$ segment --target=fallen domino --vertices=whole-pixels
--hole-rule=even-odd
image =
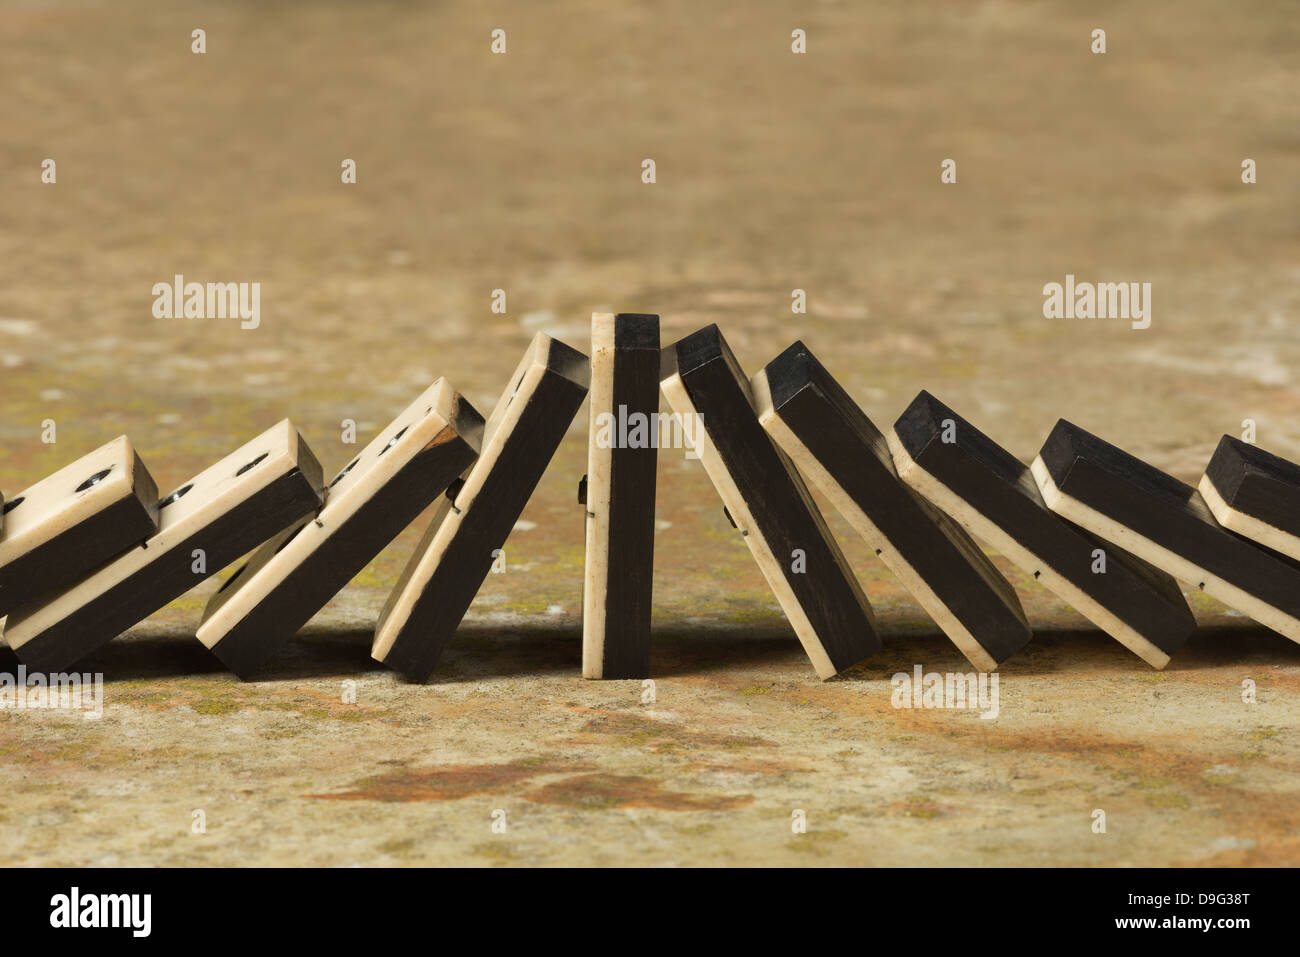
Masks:
[[[760,426],[748,380],[716,325],[709,325],[663,350],[661,386],[676,414],[696,421],[692,434],[695,449],[724,504],[820,677],[826,679],[872,655],[881,647],[871,607],[798,473]]]
[[[126,436],[122,435],[19,493],[3,505],[4,526],[0,539],[0,618],[22,605],[62,591],[111,558],[139,545],[158,529],[158,496],[156,484]]]
[[[586,508],[586,536],[583,601],[583,676],[587,678],[646,678],[649,673],[650,634],[655,518],[660,349],[659,316],[634,314],[595,314],[592,318],[592,337],[588,468],[582,503]]]
[[[760,422],[805,476],[822,491],[969,660],[982,671],[991,671],[1031,640],[1032,634],[1015,591],[981,550],[957,524],[906,486],[898,477],[884,436],[803,343],[796,342],[752,378]]]
[[[206,610],[199,636],[241,676],[254,670],[444,488],[439,510],[379,617],[372,654],[413,679],[428,679],[595,378],[587,476],[583,482],[588,544],[584,591],[584,675],[633,678],[647,673],[653,543],[654,445],[600,442],[600,413],[653,416],[657,403],[650,372],[659,343],[656,316],[594,316],[594,360],[539,334],[487,423],[447,388],[424,412],[445,424],[446,445],[396,423],[335,478],[324,505],[320,467],[287,419],[163,499],[124,436],[7,500],[0,496],[0,616],[8,615],[4,639],[34,671],[65,668],[261,543],[266,545],[223,585]],[[687,431],[725,506],[822,678],[847,667],[879,647],[871,610],[791,460],[817,482],[977,667],[992,668],[1022,645],[1029,634],[1017,597],[966,533],[984,538],[1145,660],[1161,668],[1195,625],[1174,578],[1181,578],[1300,643],[1300,467],[1225,435],[1197,490],[1066,422],[1060,421],[1030,469],[924,391],[884,438],[800,342],[748,383],[716,326],[692,334],[660,354],[659,384],[676,410],[697,426]],[[480,433],[485,454],[472,457]]]
[[[430,524],[386,602],[376,627],[372,656],[412,680],[427,682],[487,574],[588,392],[590,373],[588,356],[543,333],[537,334],[485,424],[479,458]]]
[[[158,503],[158,531],[129,551],[108,562],[65,591],[45,600],[24,604],[9,614],[4,637],[20,659],[35,671],[62,671],[299,519],[316,511],[322,500],[322,468],[287,418],[176,489]]]
[[[196,636],[231,670],[245,678],[257,669],[459,477],[477,456],[483,425],[481,415],[443,379],[439,379],[384,429],[331,481],[321,512],[274,537],[228,579],[208,603]]]
[[[1060,420],[1047,438],[1033,466],[1033,475],[1049,507],[1055,512],[1148,561],[1165,572],[1192,585],[1294,641],[1300,642],[1300,564],[1236,535],[1221,526],[1197,490],[1065,420]]]
[[[1216,519],[1224,528],[1293,559],[1300,560],[1300,466],[1226,434],[1221,440],[1198,485],[1198,489]]]
[[[1107,543],[1050,511],[1027,466],[930,394],[923,390],[902,414],[887,438],[899,476],[979,538],[983,539],[1152,666],[1162,669],[1188,638],[1196,623],[1174,579],[1119,547]]]

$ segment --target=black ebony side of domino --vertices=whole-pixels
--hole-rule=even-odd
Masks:
[[[839,671],[856,664],[880,649],[880,640],[843,566],[820,512],[758,420],[748,389],[748,380],[717,326],[710,324],[662,351],[661,381],[678,373],[711,443],[746,502],[761,535],[775,555],[787,583],[803,609],[833,666]],[[798,549],[806,555],[806,573],[792,573],[789,558]]]
[[[995,661],[1002,662],[1032,638],[1010,587],[962,528],[924,502],[899,480],[885,439],[863,411],[802,342],[796,342],[765,367],[774,409],[837,483]],[[998,582],[1011,597],[1010,603],[989,581]]]
[[[382,490],[337,527],[308,558],[293,569],[267,599],[258,604],[210,649],[234,673],[244,678],[257,669],[279,649],[431,503],[476,459],[482,425],[478,429],[459,434],[450,426],[385,483]],[[463,423],[468,418],[453,408],[450,421]]]
[[[1221,527],[1194,488],[1065,420],[1059,420],[1039,454],[1059,491],[1203,569],[1294,617],[1300,617],[1300,564]]]
[[[134,459],[132,496],[117,501],[0,568],[0,618],[21,605],[26,605],[66,589],[100,565],[154,534],[158,518],[158,493],[155,481],[137,454]]]
[[[650,635],[655,523],[657,441],[642,448],[629,448],[615,442],[611,450],[608,564],[605,605],[603,678],[643,678],[649,675]],[[620,314],[615,317],[614,402],[612,412],[617,420],[623,407],[629,416],[638,413],[646,416],[648,433],[653,427],[659,407],[660,336],[658,315]]]
[[[162,559],[154,561],[23,644],[16,653],[33,671],[52,672],[63,670],[177,598],[207,577],[233,562],[302,517],[313,513],[320,507],[323,484],[319,466],[308,452],[299,459],[310,459],[311,476],[296,467],[169,550]],[[192,568],[194,549],[204,550],[207,575],[196,574]]]
[[[1169,655],[1182,646],[1196,623],[1174,579],[1116,546],[1053,514],[1046,506],[1028,467],[929,393],[922,391],[897,421],[894,429],[900,442],[913,460],[1029,551],[1050,565],[1055,571]],[[1096,575],[1092,570],[1094,549],[1102,549],[1107,558],[1106,573]],[[942,441],[946,432],[955,438],[951,443]],[[944,429],[949,421],[956,429]]]
[[[1261,521],[1291,535],[1300,537],[1300,466],[1232,436],[1223,435],[1204,473],[1224,501],[1232,509]]]
[[[428,681],[445,647],[459,625],[492,566],[494,550],[502,547],[586,396],[589,377],[588,357],[557,340],[551,340],[546,372],[464,518],[426,587],[415,601],[400,638],[394,642],[383,662],[413,681]]]

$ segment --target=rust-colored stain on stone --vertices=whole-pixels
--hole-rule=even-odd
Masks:
[[[506,793],[522,783],[544,775],[589,770],[591,766],[579,763],[556,763],[520,761],[503,764],[462,765],[400,770],[360,780],[349,791],[306,796],[328,800],[362,800],[388,802],[450,801],[478,794]]]
[[[205,716],[226,716],[246,710],[292,713],[311,718],[353,722],[371,721],[380,724],[395,725],[399,723],[391,712],[365,704],[343,702],[340,695],[273,684],[269,690],[254,690],[252,686],[222,678],[201,683],[189,683],[171,680],[151,682],[147,687],[109,685],[110,702],[137,705],[156,710],[190,712]]]
[[[14,18],[0,76],[55,76],[58,96],[9,95],[6,124],[74,159],[56,186],[13,176],[0,185],[0,487],[9,497],[117,434],[128,433],[162,489],[173,488],[286,415],[324,463],[352,460],[340,423],[352,419],[363,442],[440,375],[486,414],[539,329],[586,351],[592,310],[658,311],[665,343],[717,321],[749,374],[801,337],[881,428],[888,427],[921,387],[940,395],[1027,462],[1059,416],[1077,420],[1194,485],[1222,432],[1254,418],[1262,448],[1300,459],[1297,193],[1276,173],[1249,187],[1203,133],[1207,109],[1223,142],[1277,145],[1278,112],[1300,75],[1274,39],[1289,23],[1282,5],[1243,18],[1213,0],[1187,0],[1195,13],[1172,22],[1153,5],[1126,5],[1125,27],[1151,55],[1060,66],[1062,37],[1088,37],[1092,15],[1083,6],[937,2],[948,30],[935,34],[933,5],[819,4],[822,40],[812,61],[746,37],[724,5],[687,5],[697,35],[741,37],[703,58],[674,16],[648,17],[636,5],[520,5],[515,16],[529,43],[508,71],[477,42],[480,14],[465,4],[414,5],[397,18],[336,0],[297,6],[283,16],[311,62],[236,43],[198,70],[168,19],[117,15],[125,0],[63,15],[40,9]],[[506,544],[506,573],[489,575],[430,685],[406,685],[369,658],[375,618],[430,518],[415,522],[313,620],[255,684],[232,680],[193,637],[213,579],[77,666],[106,676],[104,717],[0,710],[0,854],[13,866],[423,863],[610,864],[1183,865],[1300,864],[1300,647],[1192,591],[1200,629],[1164,672],[1155,673],[1000,555],[993,562],[1017,587],[1036,637],[1001,669],[1000,716],[892,707],[890,674],[971,668],[834,508],[825,517],[878,612],[883,651],[828,683],[819,682],[699,462],[659,451],[651,707],[638,683],[580,679],[584,518],[573,488],[587,466],[586,411],[579,414]],[[148,290],[190,262],[198,280],[264,280],[267,309],[256,331],[217,321],[154,319]],[[1157,281],[1153,326],[1044,319],[1039,290],[1071,268],[1087,280]],[[337,180],[338,102],[355,106],[375,155],[354,187]],[[238,129],[240,161],[195,146],[179,103],[195,104],[217,130]],[[966,157],[961,186],[940,187],[928,150],[937,118]],[[260,36],[256,5],[223,4],[206,11],[211,35]],[[651,141],[666,158],[656,187],[640,185],[623,145]],[[1050,148],[1077,115],[1107,117],[1089,149]],[[1015,39],[1018,56],[997,59],[962,38],[991,30]],[[596,39],[632,30],[660,54],[651,62]],[[124,48],[173,51],[147,69],[117,69]],[[655,88],[657,111],[627,110],[626,91]],[[753,0],[744,17],[784,18],[777,0]],[[791,315],[791,286],[808,289],[808,314]],[[105,101],[132,104],[133,137]],[[509,312],[490,313],[488,292],[507,288]],[[427,36],[462,37],[430,60]],[[809,833],[790,836],[792,810],[807,811]],[[208,834],[190,834],[193,808],[208,811]],[[43,419],[58,420],[58,443],[40,441]],[[340,681],[357,678],[356,703],[344,703]],[[510,829],[490,831],[491,810],[505,811]],[[18,658],[0,647],[0,672],[15,672]],[[1093,810],[1107,812],[1108,833],[1091,831]]]
[[[661,782],[643,776],[600,773],[572,777],[548,784],[525,795],[526,799],[534,803],[560,805],[590,810],[633,808],[651,808],[674,811],[718,811],[744,807],[754,802],[751,795],[731,796],[695,794],[664,790]]]
[[[773,746],[773,742],[754,735],[742,735],[700,730],[686,726],[656,720],[625,712],[574,707],[572,711],[594,715],[582,727],[575,740],[608,740],[654,752],[724,748],[731,749]]]

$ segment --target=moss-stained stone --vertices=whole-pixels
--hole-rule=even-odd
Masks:
[[[1027,462],[1059,416],[1073,419],[1194,483],[1220,434],[1255,418],[1261,445],[1296,459],[1300,237],[1294,165],[1278,114],[1300,77],[1276,44],[1288,13],[1191,0],[1176,22],[1141,4],[1110,15],[1149,55],[1106,58],[1104,72],[1059,69],[1064,49],[1095,27],[1089,11],[1053,5],[821,5],[808,9],[816,56],[779,56],[751,23],[788,15],[776,0],[727,7],[670,0],[650,18],[637,5],[519,5],[508,71],[473,44],[447,43],[430,59],[428,36],[476,37],[479,15],[466,4],[425,5],[396,15],[334,0],[286,9],[282,24],[312,60],[286,58],[257,5],[218,5],[204,12],[210,34],[244,38],[193,70],[183,15],[131,16],[141,0],[77,11],[35,5],[7,21],[5,122],[0,166],[31,171],[34,144],[54,144],[58,185],[24,174],[0,183],[0,488],[8,495],[125,431],[166,491],[283,417],[293,418],[330,476],[356,455],[340,424],[353,419],[361,444],[440,374],[486,413],[531,335],[543,328],[584,350],[592,310],[658,310],[666,342],[716,320],[749,372],[802,337],[882,427],[923,387],[936,392]],[[832,682],[819,683],[701,466],[674,448],[659,455],[652,706],[639,683],[580,680],[583,524],[574,490],[586,467],[586,412],[575,421],[506,546],[507,573],[489,576],[429,686],[403,683],[368,657],[376,615],[432,514],[428,510],[365,568],[253,682],[229,677],[192,634],[225,569],[78,666],[106,674],[104,717],[0,710],[0,852],[8,864],[612,864],[1300,865],[1300,648],[1188,588],[1202,631],[1157,674],[998,554],[992,560],[1019,590],[1036,638],[1000,670],[1000,715],[891,707],[891,674],[970,667],[838,514],[826,518],[877,611],[884,650]],[[1042,318],[1040,288],[1070,271],[1087,281],[1153,281],[1153,327]],[[152,318],[150,287],[179,271],[195,281],[262,281],[262,325]],[[1220,143],[1249,143],[1261,165],[1257,187],[1236,183],[1238,157],[1205,145],[1206,114]],[[340,123],[365,134],[356,187],[338,182]],[[959,186],[939,186],[933,145],[937,115],[960,163]],[[643,187],[627,150],[654,142],[661,183]],[[995,31],[1018,55],[993,59],[968,37]],[[607,37],[633,32],[656,59],[629,57]],[[700,37],[728,37],[706,56],[682,37],[683,21]],[[119,69],[125,48],[150,50],[152,68]],[[1107,118],[1087,138],[1070,134],[1079,115]],[[808,314],[790,314],[791,287],[809,291]],[[488,291],[505,286],[509,311],[492,315]],[[1091,834],[1092,809],[1107,810],[1110,835]],[[625,107],[653,85],[655,111]],[[790,834],[792,810],[806,810],[809,832]],[[40,442],[43,419],[57,419],[58,442]],[[1245,677],[1258,683],[1258,704],[1240,701]],[[44,97],[23,88],[25,76],[45,77]],[[206,812],[207,833],[191,834],[193,810]],[[238,161],[212,143],[239,142]]]

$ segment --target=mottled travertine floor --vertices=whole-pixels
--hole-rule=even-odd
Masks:
[[[1254,420],[1260,445],[1298,457],[1299,60],[1286,7],[1266,2],[1071,5],[952,1],[928,5],[608,3],[260,4],[11,2],[0,21],[0,487],[8,494],[126,431],[166,489],[288,414],[330,471],[352,458],[340,423],[355,419],[362,442],[439,374],[488,408],[530,336],[542,328],[584,349],[592,310],[659,311],[667,340],[716,320],[750,371],[802,337],[882,426],[926,387],[1027,460],[1062,415],[1193,481],[1221,435]],[[578,678],[585,411],[506,546],[507,573],[490,577],[432,685],[406,686],[367,660],[372,620],[419,532],[412,528],[315,620],[263,682],[239,684],[190,638],[213,579],[85,664],[106,674],[106,711],[98,723],[60,712],[0,712],[0,852],[8,863],[1293,864],[1300,861],[1300,649],[1194,594],[1202,630],[1165,673],[1154,673],[1001,559],[1036,627],[1036,641],[1000,671],[1000,715],[891,707],[894,672],[963,670],[964,662],[836,516],[829,516],[880,614],[887,650],[839,680],[817,682],[698,464],[675,452],[661,455],[654,704],[637,682],[585,683]],[[1041,288],[1065,277],[1153,283],[1153,324],[1043,318]],[[180,273],[195,281],[261,282],[262,322],[153,318],[151,286]],[[793,28],[808,30],[808,54],[789,52]],[[958,161],[958,183],[939,183],[942,159]],[[508,31],[507,55],[489,53],[495,27]],[[1256,186],[1239,182],[1244,157],[1259,164]],[[1090,32],[1107,30],[1108,53],[1089,53]],[[807,290],[808,314],[791,314],[791,290]],[[339,182],[342,159],[357,160],[357,184]],[[207,30],[207,54],[190,53],[192,29]],[[657,183],[640,182],[642,159],[656,159]],[[44,158],[57,160],[57,183],[39,181]],[[508,293],[505,315],[490,312],[494,289]],[[807,834],[791,833],[793,811],[806,812]],[[44,420],[57,422],[57,443],[40,441]]]

